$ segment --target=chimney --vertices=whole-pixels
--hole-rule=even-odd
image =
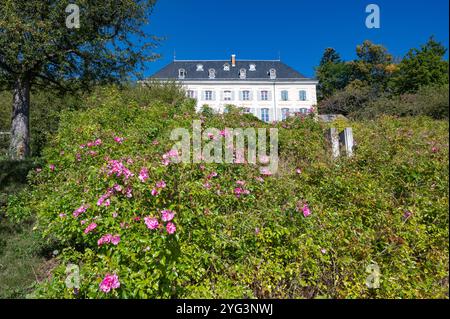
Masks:
[[[232,67],[235,67],[236,65],[236,56],[237,55],[233,54],[231,56],[231,61]]]

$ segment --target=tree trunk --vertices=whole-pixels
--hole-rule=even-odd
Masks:
[[[22,160],[30,155],[30,145],[29,122],[30,91],[30,81],[27,77],[16,80],[13,95],[12,121],[11,126],[11,136],[9,152],[11,160]]]

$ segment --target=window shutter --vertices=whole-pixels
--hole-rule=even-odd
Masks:
[[[261,101],[261,91],[257,91],[257,100],[260,101]]]
[[[214,91],[212,91],[212,100],[215,101],[216,99],[216,92]]]
[[[243,101],[243,91],[239,91],[239,100],[242,101]]]
[[[220,100],[223,101],[224,101],[224,91],[221,91],[220,94]]]
[[[249,91],[249,100],[253,100],[253,91]]]
[[[235,91],[231,91],[231,100],[234,101],[235,99]]]
[[[268,122],[272,122],[274,119],[274,112],[273,108],[270,108],[268,114]]]
[[[272,99],[272,93],[269,89],[268,94],[268,100],[271,101]]]
[[[261,108],[258,108],[257,110],[256,117],[261,120]]]
[[[202,100],[206,100],[206,91],[202,91],[201,94],[201,98]]]

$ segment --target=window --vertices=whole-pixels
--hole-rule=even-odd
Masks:
[[[179,74],[179,76],[178,74],[179,79],[184,79],[186,75],[186,73],[185,69],[182,69],[182,68],[178,70]]]
[[[204,93],[205,100],[209,101],[213,100],[213,92],[209,90],[208,90],[204,92],[205,94]]]
[[[251,109],[249,108],[244,108],[243,111],[245,114],[250,114],[251,113]]]
[[[243,67],[242,69],[240,69],[239,73],[240,79],[245,79],[246,77],[246,71]]]
[[[209,69],[209,77],[210,79],[214,79],[215,77],[215,69]]]
[[[250,64],[249,67],[249,71],[256,71],[256,65],[254,64]]]
[[[301,90],[300,92],[299,90],[299,100],[302,101],[306,101],[307,99],[306,92],[305,90]]]
[[[284,90],[282,91],[281,92],[281,100],[284,101],[288,101],[288,91]]]
[[[261,120],[265,122],[269,122],[269,109],[267,108],[262,108],[261,111]]]
[[[242,91],[242,100],[245,101],[249,101],[250,99],[250,92],[249,90],[246,90]]]
[[[232,99],[232,92],[230,91],[224,91],[223,94],[223,100],[226,101],[231,101]]]
[[[300,110],[299,110],[301,114],[307,114],[308,113],[308,109],[306,108],[300,108]]]
[[[227,63],[225,63],[223,67],[223,70],[226,71],[230,71],[230,65]]]
[[[187,96],[190,98],[195,98],[195,91],[191,90],[188,90],[187,92]]]
[[[268,101],[269,99],[268,95],[269,95],[267,90],[264,90],[260,92],[260,96],[262,101]]]
[[[201,64],[197,64],[196,69],[196,71],[203,71],[204,69],[203,70],[203,65]]]
[[[270,79],[276,79],[276,70],[272,68],[272,69],[269,70]]]
[[[281,110],[282,120],[286,120],[289,115],[289,110],[288,108],[284,108],[282,109]]]

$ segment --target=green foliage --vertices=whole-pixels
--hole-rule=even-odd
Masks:
[[[28,207],[37,218],[36,231],[59,247],[62,252],[50,279],[38,285],[33,297],[42,298],[381,298],[446,298],[448,290],[448,122],[419,117],[401,119],[382,117],[375,121],[351,122],[357,145],[354,158],[332,161],[324,135],[325,126],[309,117],[293,117],[284,122],[270,125],[231,109],[227,114],[206,116],[194,113],[192,100],[179,100],[171,105],[146,96],[146,102],[136,88],[125,91],[109,88],[98,90],[86,100],[86,111],[63,111],[60,128],[44,152],[45,165],[41,172],[31,172],[31,190],[27,199],[11,201],[8,211],[9,217],[20,219],[20,205]],[[194,118],[203,121],[203,128],[278,127],[280,160],[278,173],[261,178],[257,165],[219,164],[161,164],[162,157],[175,143],[168,138],[173,128],[186,128],[191,131]],[[175,211],[176,232],[170,235],[164,230],[149,230],[142,219],[148,216],[159,216],[161,208]],[[80,265],[81,287],[77,293],[65,286],[67,263]],[[127,179],[107,175],[107,161],[111,159],[120,160],[135,175]],[[366,286],[366,268],[375,262],[379,265],[381,273],[380,289],[374,290]],[[110,206],[97,206],[97,199],[116,184],[132,188],[132,198],[119,191],[110,197]],[[120,287],[108,293],[99,291],[99,284],[107,273],[119,275]],[[97,245],[97,239],[106,234],[118,234],[122,238],[118,244]],[[249,194],[238,197],[233,193],[238,181],[244,181]],[[168,185],[153,197],[151,191],[161,179]],[[149,179],[143,182],[137,178],[142,167],[148,167]],[[308,203],[312,214],[306,218],[297,207]],[[90,205],[77,219],[72,213],[83,204]],[[101,138],[101,145],[79,148],[83,144]],[[84,234],[86,226],[95,221],[97,228]],[[124,137],[121,145],[113,137]],[[412,213],[405,219],[405,211]]]
[[[410,50],[398,65],[399,69],[395,77],[394,82],[395,88],[397,93],[412,93],[417,92],[420,87],[433,85],[437,86],[448,85],[448,74],[449,68],[448,61],[443,60],[447,50],[442,44],[436,41],[431,37],[426,44],[422,45],[420,49],[414,48]]]
[[[154,0],[117,1],[113,0],[98,1],[83,0],[76,3],[80,9],[80,28],[66,28],[66,7],[72,2],[68,0],[46,1],[7,0],[0,3],[0,84],[11,89],[19,78],[40,86],[50,86],[56,89],[72,90],[80,85],[89,86],[94,82],[101,83],[123,79],[131,72],[137,71],[145,62],[154,60],[157,56],[150,51],[158,44],[159,39],[142,31],[141,27],[148,22],[148,16],[155,4]],[[140,40],[131,42],[131,36]]]
[[[385,97],[373,100],[368,103],[354,112],[350,116],[354,118],[365,119],[371,119],[379,116],[385,114],[400,116],[414,116],[425,115],[437,119],[449,119],[449,89],[448,85],[439,86],[431,85],[433,86],[422,87],[416,94],[403,94],[399,96],[391,97]]]

